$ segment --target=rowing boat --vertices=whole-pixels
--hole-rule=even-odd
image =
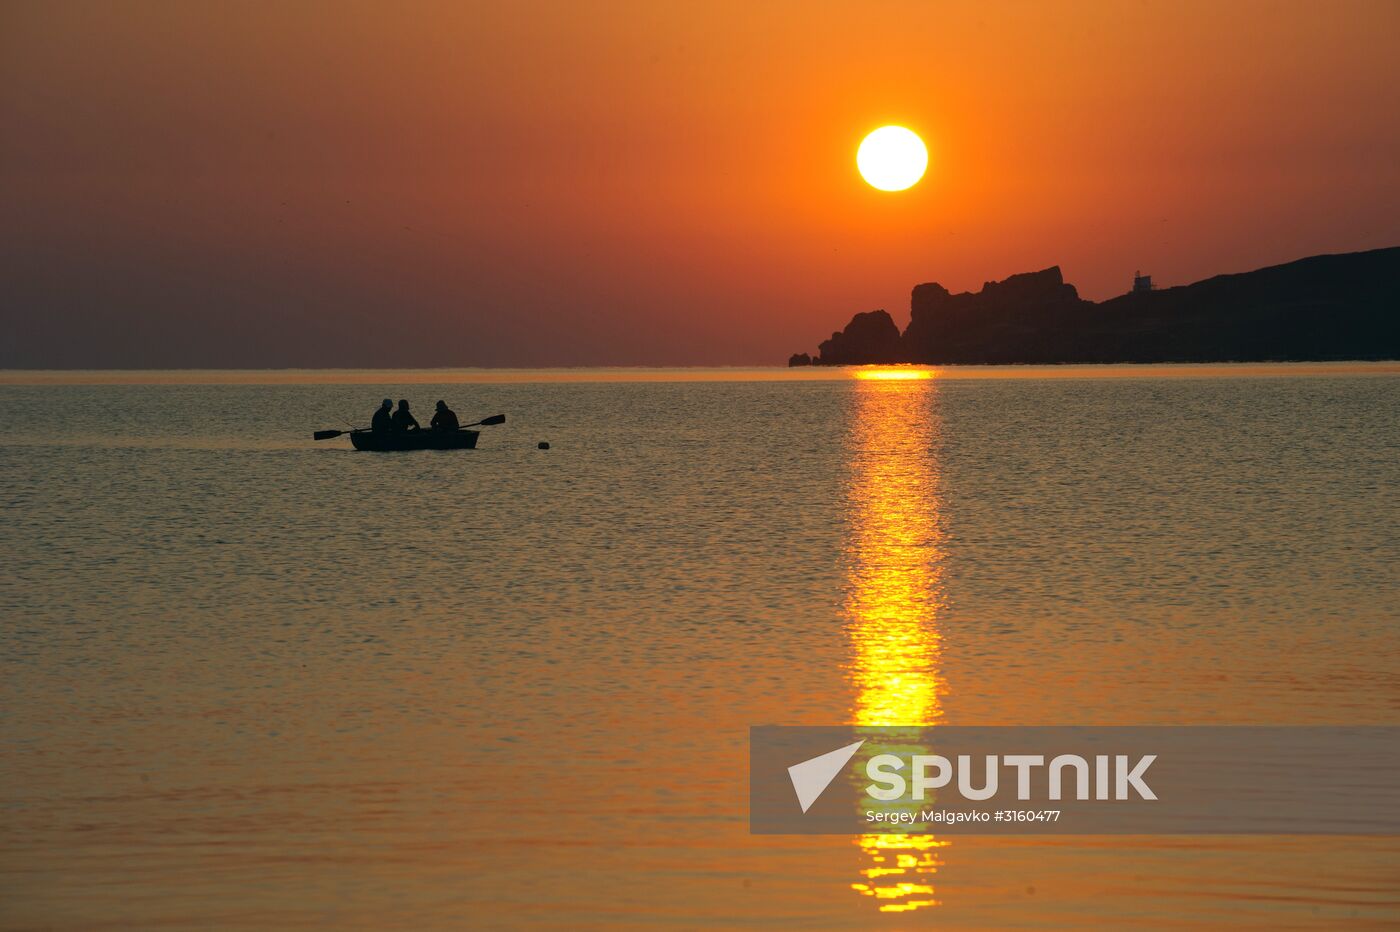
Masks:
[[[446,450],[475,449],[479,431],[468,429],[473,427],[504,424],[506,420],[505,414],[497,414],[452,430],[375,431],[363,428],[317,430],[313,432],[313,439],[317,441],[329,440],[349,433],[353,445],[356,450],[379,452],[421,450]]]
[[[429,430],[404,431],[402,432],[376,432],[368,430],[355,430],[350,432],[350,438],[355,450],[380,452],[423,450],[448,450],[475,449],[480,431],[461,429],[453,431]]]

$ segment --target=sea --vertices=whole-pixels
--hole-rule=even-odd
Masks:
[[[906,369],[0,372],[0,927],[9,929],[316,928],[1175,928],[1394,928],[1400,925],[1400,838],[1355,836],[765,836],[748,831],[748,739],[751,725],[1400,724],[1400,364]],[[311,432],[366,424],[382,397],[409,399],[422,420],[442,398],[467,422],[504,412],[472,451],[371,454]]]

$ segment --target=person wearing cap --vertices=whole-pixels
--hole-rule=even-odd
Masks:
[[[437,400],[436,405],[436,411],[430,423],[432,430],[455,431],[459,429],[460,425],[458,418],[454,412],[447,406],[443,400]]]
[[[419,430],[420,426],[410,411],[409,401],[402,399],[398,403],[398,408],[393,413],[391,417],[392,428],[397,431]]]
[[[391,415],[393,404],[391,399],[385,397],[380,408],[373,415],[371,426],[372,432],[383,433],[393,430],[393,424]]]

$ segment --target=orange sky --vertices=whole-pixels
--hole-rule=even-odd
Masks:
[[[885,306],[903,324],[912,285],[935,279],[955,290],[1056,263],[1088,298],[1122,293],[1139,267],[1167,285],[1317,254],[1400,244],[1400,3],[656,3],[555,3],[425,4],[6,3],[0,11],[0,326],[0,366],[323,366],[781,363],[864,310]],[[908,193],[878,193],[858,179],[853,155],[863,133],[889,121],[915,128],[930,145],[930,174]]]

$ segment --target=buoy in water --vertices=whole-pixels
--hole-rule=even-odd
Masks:
[[[543,442],[539,442],[537,448],[541,450],[546,450],[550,449],[550,443],[541,441]]]

